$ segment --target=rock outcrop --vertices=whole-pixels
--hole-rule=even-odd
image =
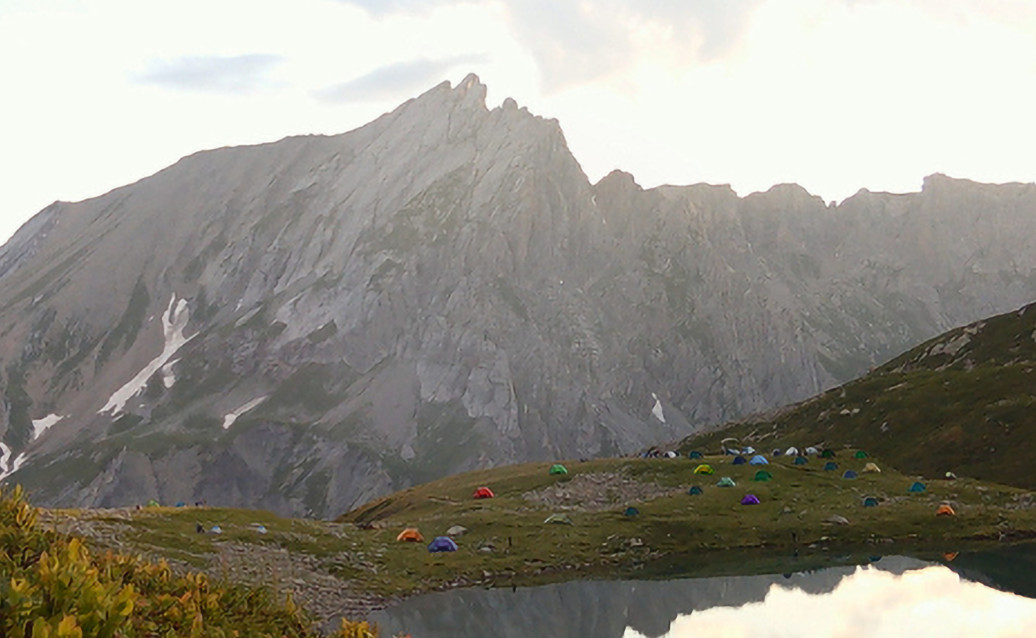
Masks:
[[[483,85],[471,75],[454,88],[445,83],[361,128],[341,135],[295,137],[264,145],[201,151],[146,179],[82,203],[55,203],[25,225],[0,251],[0,439],[6,448],[0,471],[30,488],[39,504],[122,506],[148,499],[245,505],[296,514],[331,515],[395,488],[468,469],[524,460],[618,454],[687,434],[697,427],[798,400],[830,387],[943,330],[1036,299],[1036,186],[986,185],[932,175],[920,193],[893,195],[863,191],[835,207],[790,184],[741,198],[726,186],[642,187],[619,171],[591,185],[569,151],[557,122],[532,115],[511,100],[488,110]]]

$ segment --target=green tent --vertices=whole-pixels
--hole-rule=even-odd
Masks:
[[[755,475],[753,479],[755,481],[770,481],[773,477],[771,473],[765,470],[759,470]]]
[[[563,465],[559,464],[555,464],[550,468],[549,473],[551,475],[567,475],[568,473],[567,469]]]
[[[718,487],[732,487],[736,485],[732,478],[728,477],[723,477],[717,484]]]
[[[863,459],[868,458],[868,454],[864,451],[863,450],[859,450],[855,453],[854,457],[857,459]]]
[[[571,519],[567,514],[561,513],[555,513],[546,518],[544,521],[545,524],[564,524],[573,525],[573,521]]]
[[[823,458],[833,458],[835,455],[834,451],[830,449],[826,449],[821,452],[820,457]]]
[[[160,503],[156,500],[152,499],[147,502],[147,506],[150,507],[159,507]]]

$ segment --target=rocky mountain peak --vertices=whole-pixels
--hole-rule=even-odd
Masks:
[[[28,487],[40,504],[121,505],[158,500],[243,505],[299,514],[332,515],[381,493],[454,472],[517,461],[623,454],[708,424],[813,395],[944,329],[1036,299],[1036,188],[959,184],[960,196],[938,199],[928,192],[851,198],[832,211],[794,184],[740,199],[727,185],[639,187],[632,175],[616,170],[592,186],[570,152],[557,122],[530,114],[511,99],[489,111],[484,84],[471,75],[454,87],[445,82],[356,131],[197,153],[146,179],[85,202],[52,206],[24,226],[0,252],[0,470]],[[952,214],[953,224],[931,225],[931,216]]]

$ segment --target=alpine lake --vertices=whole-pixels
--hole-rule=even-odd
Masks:
[[[645,565],[639,575],[620,579],[587,579],[536,586],[517,586],[498,583],[494,587],[457,589],[414,596],[369,616],[384,636],[407,635],[424,638],[575,636],[617,638],[715,636],[921,636],[1022,636],[1036,631],[1036,541],[1019,544],[980,544],[959,548],[889,547],[842,554],[833,548],[796,551],[779,555],[759,551],[733,552],[697,561],[692,557]]]

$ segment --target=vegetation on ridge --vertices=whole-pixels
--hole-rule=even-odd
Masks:
[[[202,573],[176,574],[165,562],[151,563],[132,557],[109,552],[98,555],[87,548],[82,539],[44,529],[37,523],[38,511],[26,502],[19,486],[10,492],[0,491],[0,634],[8,638],[125,638],[141,636],[307,638],[318,635],[304,612],[288,597],[283,602],[274,600],[269,590],[214,580]],[[344,623],[336,635],[345,638],[375,638],[378,632],[364,623]]]
[[[1036,484],[1036,381],[1036,304],[950,331],[911,350],[861,378],[774,414],[728,425],[718,430],[686,438],[678,449],[719,449],[722,438],[735,437],[744,445],[767,448],[821,444],[830,447],[864,447],[904,471],[937,478],[948,472],[1033,489]]]

